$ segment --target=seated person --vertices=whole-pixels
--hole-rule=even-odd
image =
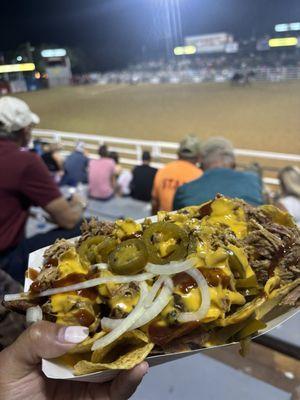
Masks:
[[[150,202],[154,179],[157,172],[157,169],[150,166],[151,160],[151,155],[149,151],[144,151],[142,155],[142,165],[137,166],[133,168],[132,172],[131,191],[131,197],[137,200],[145,201],[146,202]]]
[[[300,171],[298,167],[288,166],[280,171],[279,176],[280,185],[281,191],[281,195],[278,200],[278,205],[286,209],[295,219],[296,223],[300,225]]]
[[[89,193],[90,197],[95,199],[102,200],[109,200],[114,196],[116,188],[116,164],[114,160],[109,156],[108,150],[106,145],[101,145],[98,152],[101,159],[91,160],[89,164],[88,178],[89,184]]]
[[[39,122],[39,117],[31,111],[26,103],[19,99],[7,96],[0,99],[0,170],[6,172],[0,174],[0,266],[16,279],[23,283],[24,271],[27,267],[28,253],[51,243],[58,237],[72,237],[78,234],[77,224],[81,218],[83,208],[80,200],[76,198],[69,202],[63,197],[42,160],[35,153],[27,151],[20,151],[20,147],[26,147],[31,139],[31,127]],[[42,207],[50,216],[53,221],[61,228],[42,235],[28,239],[24,239],[24,230],[29,214],[29,208],[33,205]]]
[[[131,171],[122,167],[119,162],[119,156],[117,152],[113,151],[109,153],[109,157],[111,158],[115,161],[116,165],[116,189],[115,191],[119,196],[126,197],[130,195],[130,185],[132,178],[132,176]]]
[[[201,177],[178,188],[174,200],[174,209],[179,209],[187,206],[196,205],[212,200],[218,193],[231,197],[235,197],[240,198],[253,205],[259,205],[263,204],[262,181],[258,174],[254,172],[237,171],[235,168],[235,158],[233,146],[229,141],[221,137],[215,137],[207,140],[203,145],[201,149],[202,159],[202,165],[204,173]]]
[[[169,163],[158,171],[155,176],[152,194],[152,213],[155,214],[159,211],[172,211],[174,196],[177,188],[183,184],[198,178],[202,175],[202,170],[198,168],[197,164],[200,162],[200,140],[195,136],[189,135],[180,142],[178,153],[178,160]]]
[[[62,185],[76,186],[79,183],[87,183],[87,169],[89,160],[85,153],[85,146],[83,142],[78,142],[75,147],[74,151],[67,157],[64,163],[64,174],[60,183]]]

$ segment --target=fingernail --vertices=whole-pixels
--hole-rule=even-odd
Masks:
[[[63,343],[67,342],[68,343],[79,343],[86,339],[87,338],[89,334],[89,330],[87,327],[77,326],[66,326],[68,327],[63,327],[59,330],[58,335],[58,340]]]
[[[140,365],[141,370],[142,368],[143,375],[147,374],[149,370],[149,365],[148,363],[144,361],[144,363],[143,361]]]

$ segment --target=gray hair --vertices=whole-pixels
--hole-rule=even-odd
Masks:
[[[289,195],[294,196],[300,199],[300,169],[294,166],[288,166],[284,168],[279,172],[279,178],[282,191],[284,195]]]
[[[204,169],[208,169],[215,164],[223,165],[225,167],[231,167],[235,164],[235,160],[234,149],[232,143],[226,139],[222,137],[212,137],[207,140],[203,145],[201,150],[202,158],[202,162]]]

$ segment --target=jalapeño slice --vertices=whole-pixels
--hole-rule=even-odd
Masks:
[[[96,257],[95,249],[105,238],[104,236],[100,235],[92,237],[91,237],[85,240],[80,246],[78,250],[79,255],[82,261],[87,262],[91,264],[95,264],[97,262]]]
[[[102,262],[107,263],[108,261],[109,254],[115,249],[118,243],[116,239],[112,237],[106,237],[102,242],[98,244],[94,250],[96,254],[96,261],[98,262]]]
[[[147,248],[149,256],[149,261],[155,264],[166,264],[172,261],[180,260],[185,258],[187,254],[187,250],[189,242],[188,239],[188,235],[184,229],[173,223],[169,222],[158,222],[152,224],[144,231],[143,238]]]
[[[112,272],[116,274],[125,275],[129,275],[136,274],[143,270],[148,260],[148,255],[146,247],[144,243],[141,239],[130,239],[121,243],[109,254],[108,259],[109,266]]]
[[[117,239],[110,237],[106,237],[103,235],[99,235],[97,236],[91,237],[84,241],[79,248],[78,252],[81,258],[84,262],[88,262],[91,264],[102,262],[108,262],[108,256],[114,249],[117,245]]]

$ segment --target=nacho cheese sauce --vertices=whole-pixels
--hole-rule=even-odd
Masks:
[[[95,320],[95,314],[94,309],[95,297],[91,295],[91,291],[85,293],[81,290],[81,296],[75,292],[70,292],[53,295],[52,294],[50,302],[52,311],[56,316],[56,323],[64,325],[73,325],[77,322],[79,324],[83,326],[89,327]],[[83,296],[85,294],[88,296]]]
[[[222,224],[226,225],[236,234],[237,238],[242,239],[246,236],[247,232],[247,225],[243,209],[239,207],[237,209],[230,199],[224,198],[220,198],[211,203],[211,207],[212,211],[210,215],[205,217],[204,218],[208,224]]]
[[[88,268],[83,266],[83,265],[80,261],[79,257],[76,253],[74,249],[68,251],[60,257],[60,261],[59,262],[58,267],[60,274],[60,278],[63,278],[71,274],[81,274],[85,275],[88,274],[89,270]]]

